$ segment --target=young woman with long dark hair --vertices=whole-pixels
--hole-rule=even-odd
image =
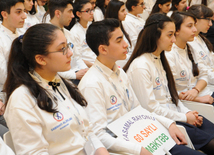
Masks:
[[[153,7],[151,13],[151,14],[155,13],[159,13],[157,12],[167,14],[169,12],[171,4],[171,0],[156,0],[156,2]]]
[[[208,79],[209,84],[214,84],[214,70],[213,72],[214,66],[214,59],[213,46],[210,42],[202,33],[207,33],[212,24],[213,11],[209,8],[204,5],[194,5],[190,7],[188,11],[189,12],[195,16],[197,21],[196,25],[195,25],[197,29],[196,36],[194,37],[194,41],[188,43],[192,48],[196,54],[197,57],[196,58],[201,60],[206,67],[207,67]]]
[[[157,13],[152,15],[147,19],[144,30],[140,34],[135,48],[131,57],[128,62],[124,68],[129,78],[133,89],[142,106],[151,112],[155,112],[156,114],[161,115],[176,121],[176,123],[185,127],[190,138],[196,150],[200,149],[209,154],[212,154],[213,150],[214,142],[214,133],[212,129],[214,126],[211,122],[201,116],[199,116],[197,111],[191,111],[185,107],[179,99],[176,89],[175,84],[171,70],[165,55],[165,50],[170,51],[174,42],[176,41],[174,36],[175,30],[175,25],[173,21],[168,17],[162,14]]]
[[[94,11],[94,21],[98,21],[103,20],[105,15],[106,9],[108,5],[108,3],[111,1],[109,0],[97,0],[96,3],[96,7]]]
[[[74,10],[73,11],[75,18],[73,18],[71,22],[69,27],[71,35],[72,42],[74,43],[75,47],[76,50],[80,53],[81,57],[87,66],[90,67],[92,66],[96,58],[96,56],[88,46],[86,42],[86,32],[90,24],[92,23],[93,19],[93,15],[94,11],[91,3],[90,0],[76,0],[74,4],[73,5]]]
[[[57,72],[67,71],[71,68],[70,64],[72,53],[70,49],[70,45],[67,41],[62,31],[57,27],[51,24],[40,24],[30,27],[23,36],[21,36],[14,40],[9,58],[8,67],[8,75],[5,85],[5,89],[7,96],[5,115],[6,120],[10,131],[15,148],[16,154],[73,154],[84,155],[88,150],[83,147],[90,142],[91,140],[95,148],[95,154],[104,154],[109,155],[106,150],[90,129],[90,125],[86,114],[83,107],[87,106],[87,102],[74,85],[59,76]]]
[[[198,102],[210,104],[213,104],[213,92],[207,87],[208,79],[207,68],[200,59],[197,59],[197,54],[194,50],[188,43],[194,40],[197,30],[195,26],[196,21],[195,17],[191,14],[187,12],[179,12],[177,11],[172,14],[171,18],[175,21],[176,27],[176,31],[175,35],[176,37],[176,41],[172,48],[171,52],[167,52],[166,55],[170,65],[173,75],[178,93],[181,100],[185,100]]]
[[[122,21],[124,21],[126,17],[127,14],[125,6],[125,3],[118,0],[111,0],[108,5],[105,16],[105,18],[114,18],[119,20],[120,22],[120,27],[124,35],[124,40],[128,43],[129,47],[128,45],[128,51],[127,58],[124,60],[120,60],[116,62],[121,68],[123,67],[130,57],[133,51],[133,47],[131,43],[131,41],[128,34],[125,30],[123,26]]]

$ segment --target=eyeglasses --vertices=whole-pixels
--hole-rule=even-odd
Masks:
[[[95,5],[97,3],[95,2],[91,2],[91,5]]]
[[[139,6],[143,7],[145,4],[145,2],[142,3],[137,5],[138,6]]]
[[[70,51],[73,47],[73,45],[70,41],[66,46],[67,47],[65,47],[60,51],[48,52],[51,53],[62,52],[64,56],[65,55],[68,53],[68,48]]]
[[[197,18],[200,19],[204,19],[208,21],[208,22],[212,22],[212,19],[210,18]]]
[[[90,13],[94,11],[94,9],[90,9],[83,11],[79,11],[82,12]]]

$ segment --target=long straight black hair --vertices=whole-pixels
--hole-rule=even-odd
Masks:
[[[126,64],[123,69],[124,69],[125,73],[128,69],[133,60],[138,57],[145,53],[154,53],[157,48],[157,43],[161,35],[161,30],[163,30],[168,22],[173,22],[170,18],[165,15],[161,13],[155,13],[151,15],[150,15],[145,24],[145,26],[144,28],[140,33],[137,40],[136,46],[130,58]],[[166,72],[166,74],[168,82],[168,87],[172,98],[172,102],[177,106],[178,102],[178,94],[175,86],[175,82],[169,65],[167,60],[165,56],[165,52],[163,51],[162,51],[160,56],[163,67]]]
[[[125,3],[118,0],[111,0],[108,5],[105,15],[105,18],[114,18],[119,20],[118,14],[120,9],[124,4],[125,6]],[[125,30],[123,26],[121,20],[120,22],[120,26],[123,33],[127,39],[130,45],[132,46],[130,38],[128,34]]]
[[[156,0],[156,2],[153,7],[151,13],[152,14],[160,12],[159,4],[163,5],[164,4],[168,2],[171,2],[171,0]]]
[[[193,5],[189,8],[188,12],[194,15],[197,19],[204,18],[212,18],[213,14],[213,11],[209,8],[206,6],[202,4],[198,4],[200,5]],[[201,33],[199,33],[199,35],[204,41],[208,48],[210,52],[213,51],[213,46],[209,40]]]
[[[182,12],[176,11],[172,14],[171,18],[174,20],[176,27],[176,31],[179,31],[181,27],[181,25],[187,17],[191,17],[196,23],[196,18],[191,14],[188,12],[184,12],[184,11]],[[199,71],[198,66],[195,62],[193,58],[192,53],[190,49],[188,44],[187,43],[187,48],[188,56],[189,58],[192,63],[192,72],[194,76],[198,76],[199,75]]]
[[[26,86],[32,95],[32,96],[36,98],[39,108],[48,112],[57,112],[57,109],[54,109],[52,101],[49,96],[50,94],[43,88],[30,76],[28,72],[40,66],[36,63],[35,56],[39,54],[40,55],[48,55],[48,48],[53,42],[56,38],[56,31],[60,31],[59,28],[51,24],[37,24],[37,25],[30,27],[26,32],[23,37],[22,41],[21,43],[20,38],[17,38],[13,41],[9,57],[7,78],[4,87],[4,89],[7,95],[6,100],[5,106],[7,107],[8,100],[15,89],[22,85]],[[62,78],[62,79],[66,86],[72,98],[78,103],[82,106],[86,106],[87,102],[79,92],[77,88]],[[54,102],[56,102],[57,105],[57,101]]]

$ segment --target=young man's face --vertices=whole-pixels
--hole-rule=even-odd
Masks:
[[[20,2],[16,3],[16,5],[11,7],[9,15],[6,11],[2,11],[3,17],[3,23],[8,26],[9,30],[11,27],[12,29],[21,28],[23,27],[25,19],[26,19],[26,14],[24,12],[24,4]]]
[[[109,46],[106,47],[107,52],[106,56],[112,60],[114,61],[121,60],[122,60],[126,59],[126,57],[128,45],[124,40],[123,37],[123,33],[120,28],[116,28],[112,33],[111,31],[111,38],[109,40]]]
[[[63,12],[61,12],[61,15],[59,19],[60,24],[64,26],[69,26],[70,22],[71,22],[72,18],[74,18],[73,10],[73,6],[70,4],[68,4],[66,8],[65,8]]]

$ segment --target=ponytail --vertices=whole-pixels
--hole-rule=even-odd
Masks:
[[[192,63],[192,72],[194,76],[194,77],[199,75],[199,71],[198,66],[195,62],[192,55],[189,45],[187,43],[187,50],[188,56],[189,58]]]
[[[172,101],[177,107],[178,103],[178,99],[179,99],[177,91],[175,85],[175,83],[171,70],[165,55],[165,51],[163,51],[162,53],[161,51],[160,57],[163,67],[166,73],[166,75],[168,82],[168,86],[170,94],[172,98]]]
[[[43,110],[45,110],[48,112],[57,112],[57,110],[52,108],[53,104],[52,100],[48,97],[46,90],[39,85],[29,74],[30,69],[26,58],[22,51],[22,43],[20,42],[20,38],[16,38],[13,42],[11,50],[9,57],[9,60],[7,68],[8,68],[8,76],[4,86],[4,90],[6,91],[6,101],[5,106],[7,107],[8,100],[10,96],[15,89],[23,84],[24,85],[28,88],[32,95],[37,99],[37,103],[39,107]]]
[[[31,27],[25,33],[23,38],[19,37],[14,40],[12,44],[7,68],[8,68],[7,78],[4,86],[4,90],[6,93],[6,100],[5,107],[7,105],[9,98],[15,89],[22,85],[26,86],[33,97],[37,100],[37,104],[39,108],[48,112],[54,113],[58,111],[53,107],[53,101],[57,105],[57,101],[51,99],[53,95],[49,93],[34,80],[28,73],[33,70],[37,67],[40,67],[35,60],[35,56],[39,54],[45,56],[49,54],[48,47],[53,44],[54,40],[57,38],[56,31],[60,31],[59,28],[51,24],[38,24]],[[86,106],[87,102],[79,92],[76,87],[73,86],[68,82],[62,78],[62,79],[66,86],[71,96],[76,102],[82,106]]]

